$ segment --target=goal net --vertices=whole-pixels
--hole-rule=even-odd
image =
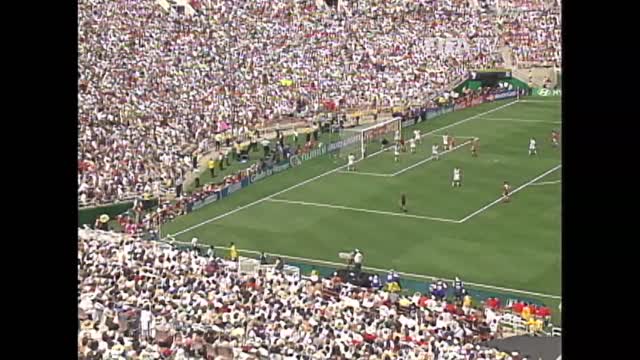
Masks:
[[[394,139],[396,131],[401,132],[401,118],[393,118],[375,124],[364,127],[357,127],[344,129],[341,137],[346,140],[344,146],[340,148],[341,157],[346,158],[349,154],[353,153],[358,161],[374,153],[390,147],[394,144]]]

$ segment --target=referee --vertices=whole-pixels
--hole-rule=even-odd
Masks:
[[[406,205],[406,197],[405,193],[402,193],[401,196],[400,202],[401,208],[403,212],[407,212]]]

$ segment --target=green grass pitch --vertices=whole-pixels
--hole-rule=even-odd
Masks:
[[[551,146],[550,131],[561,127],[561,101],[542,101],[538,98],[525,98],[529,101],[501,101],[447,114],[402,130],[406,137],[412,135],[414,129],[419,128],[424,136],[415,154],[402,153],[399,162],[394,162],[392,152],[383,152],[359,161],[353,174],[343,170],[344,160],[329,156],[313,159],[296,168],[274,175],[231,196],[163,226],[162,235],[175,234],[177,240],[188,241],[195,236],[205,243],[226,247],[232,241],[241,249],[250,249],[320,260],[340,262],[337,253],[359,248],[365,252],[365,266],[447,278],[460,277],[465,281],[539,293],[543,302],[557,306],[561,290],[561,150]],[[479,138],[479,157],[472,157],[468,145],[464,145],[435,159],[431,159],[431,143],[442,143],[441,136],[445,132],[457,138],[459,144],[470,138]],[[509,203],[499,202],[503,181],[508,181],[516,192]],[[457,166],[463,170],[463,187],[451,187],[452,171]],[[528,143],[532,136],[538,141],[538,156],[528,156]],[[400,193],[407,193],[408,213],[403,213],[399,206]],[[379,150],[379,144],[370,144],[369,154]]]

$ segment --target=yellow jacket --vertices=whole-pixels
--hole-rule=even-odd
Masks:
[[[394,293],[396,292],[400,292],[401,289],[397,282],[390,282],[392,283],[387,283],[387,291]]]

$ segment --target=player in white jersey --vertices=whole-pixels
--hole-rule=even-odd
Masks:
[[[400,145],[398,144],[397,143],[394,147],[394,161],[397,162],[399,161],[400,151]]]
[[[432,147],[432,156],[435,160],[439,160],[439,148],[438,144],[433,144]]]
[[[537,155],[537,144],[535,138],[531,138],[529,144],[529,155]]]
[[[421,144],[421,131],[419,129],[415,129],[417,130],[414,130],[414,138],[417,144]]]
[[[461,176],[461,169],[457,167],[455,167],[453,171],[453,176],[452,187],[461,187],[461,181],[462,183]]]
[[[409,139],[410,149],[411,153],[415,153],[416,151],[416,140],[414,139]]]
[[[509,202],[510,200],[511,191],[511,187],[507,181],[504,181],[503,186],[502,198],[503,202]]]
[[[449,142],[449,137],[448,133],[446,133],[442,136],[443,142],[443,148],[445,151],[448,150]]]
[[[347,169],[348,171],[352,171],[355,170],[355,155],[352,153],[348,155],[348,162]]]

